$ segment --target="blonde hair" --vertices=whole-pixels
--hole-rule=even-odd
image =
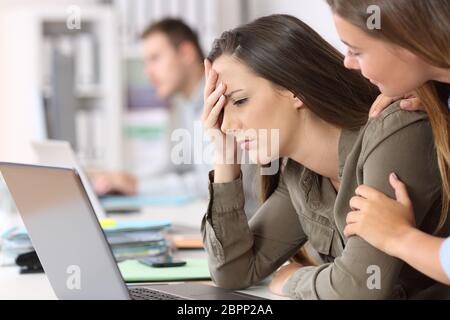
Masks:
[[[449,143],[449,118],[448,105],[443,104],[439,98],[439,93],[435,83],[429,82],[417,90],[417,95],[425,106],[427,112],[432,126],[437,152],[437,158],[441,176],[443,193],[442,198],[442,212],[436,232],[438,232],[444,225],[447,219],[449,207],[450,190],[449,177],[450,150]]]
[[[450,70],[450,1],[433,0],[326,0],[335,13],[371,36],[378,39],[389,42],[404,48],[415,54],[430,64],[436,67]],[[443,93],[448,94],[448,88],[437,82],[431,80],[416,91],[427,111],[433,131],[443,191],[442,200],[442,210],[440,220],[436,232],[442,228],[448,216],[450,194],[449,175],[450,152],[449,141],[449,109],[447,103],[448,96],[444,98]],[[381,15],[381,29],[371,29],[367,27],[367,21],[370,14],[366,12],[371,5],[378,5]]]

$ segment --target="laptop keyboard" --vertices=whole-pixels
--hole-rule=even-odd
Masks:
[[[133,289],[129,289],[129,291],[130,295],[133,300],[183,300],[182,298],[177,296],[150,289],[146,288],[131,288]]]

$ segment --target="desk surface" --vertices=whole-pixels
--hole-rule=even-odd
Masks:
[[[34,274],[20,275],[17,267],[0,267],[0,299],[5,300],[11,299],[34,300],[40,299],[45,300],[52,299],[56,299],[55,295],[49,283],[45,274]],[[180,206],[148,207],[141,214],[112,215],[109,217],[119,220],[136,220],[159,219],[167,219],[172,221],[175,229],[190,230],[194,233],[199,233],[201,220],[206,210],[207,204],[201,200]],[[266,283],[241,291],[243,292],[269,299],[276,299],[281,300],[285,298],[274,295],[268,289]],[[206,257],[205,251],[180,251],[176,254],[180,257]]]

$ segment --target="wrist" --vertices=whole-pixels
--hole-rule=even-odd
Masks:
[[[226,164],[217,164],[215,165],[214,178],[214,183],[228,183],[233,181],[239,178],[241,173],[241,170],[240,165]]]
[[[400,232],[399,236],[391,240],[388,244],[388,250],[387,250],[389,254],[398,258],[404,260],[405,254],[412,250],[414,251],[414,244],[417,243],[417,238],[420,237],[421,231],[413,227],[407,226]]]

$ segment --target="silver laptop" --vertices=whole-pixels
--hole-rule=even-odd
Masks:
[[[186,299],[210,300],[214,299],[227,300],[259,300],[262,298],[210,286],[190,283],[180,284],[167,284],[139,286],[127,286],[122,277],[111,250],[95,215],[92,205],[76,170],[71,169],[7,163],[0,163],[0,170],[13,197],[46,274],[57,297],[61,299],[136,299],[153,300]]]
[[[38,142],[39,141],[32,142],[32,147],[37,159],[39,165],[46,166],[71,168],[75,168],[79,174],[82,182],[93,207],[94,211],[99,219],[102,219],[106,217],[106,213],[101,205],[95,192],[92,187],[89,179],[82,168],[79,164],[74,152],[71,147],[69,142],[65,141],[49,140]]]

